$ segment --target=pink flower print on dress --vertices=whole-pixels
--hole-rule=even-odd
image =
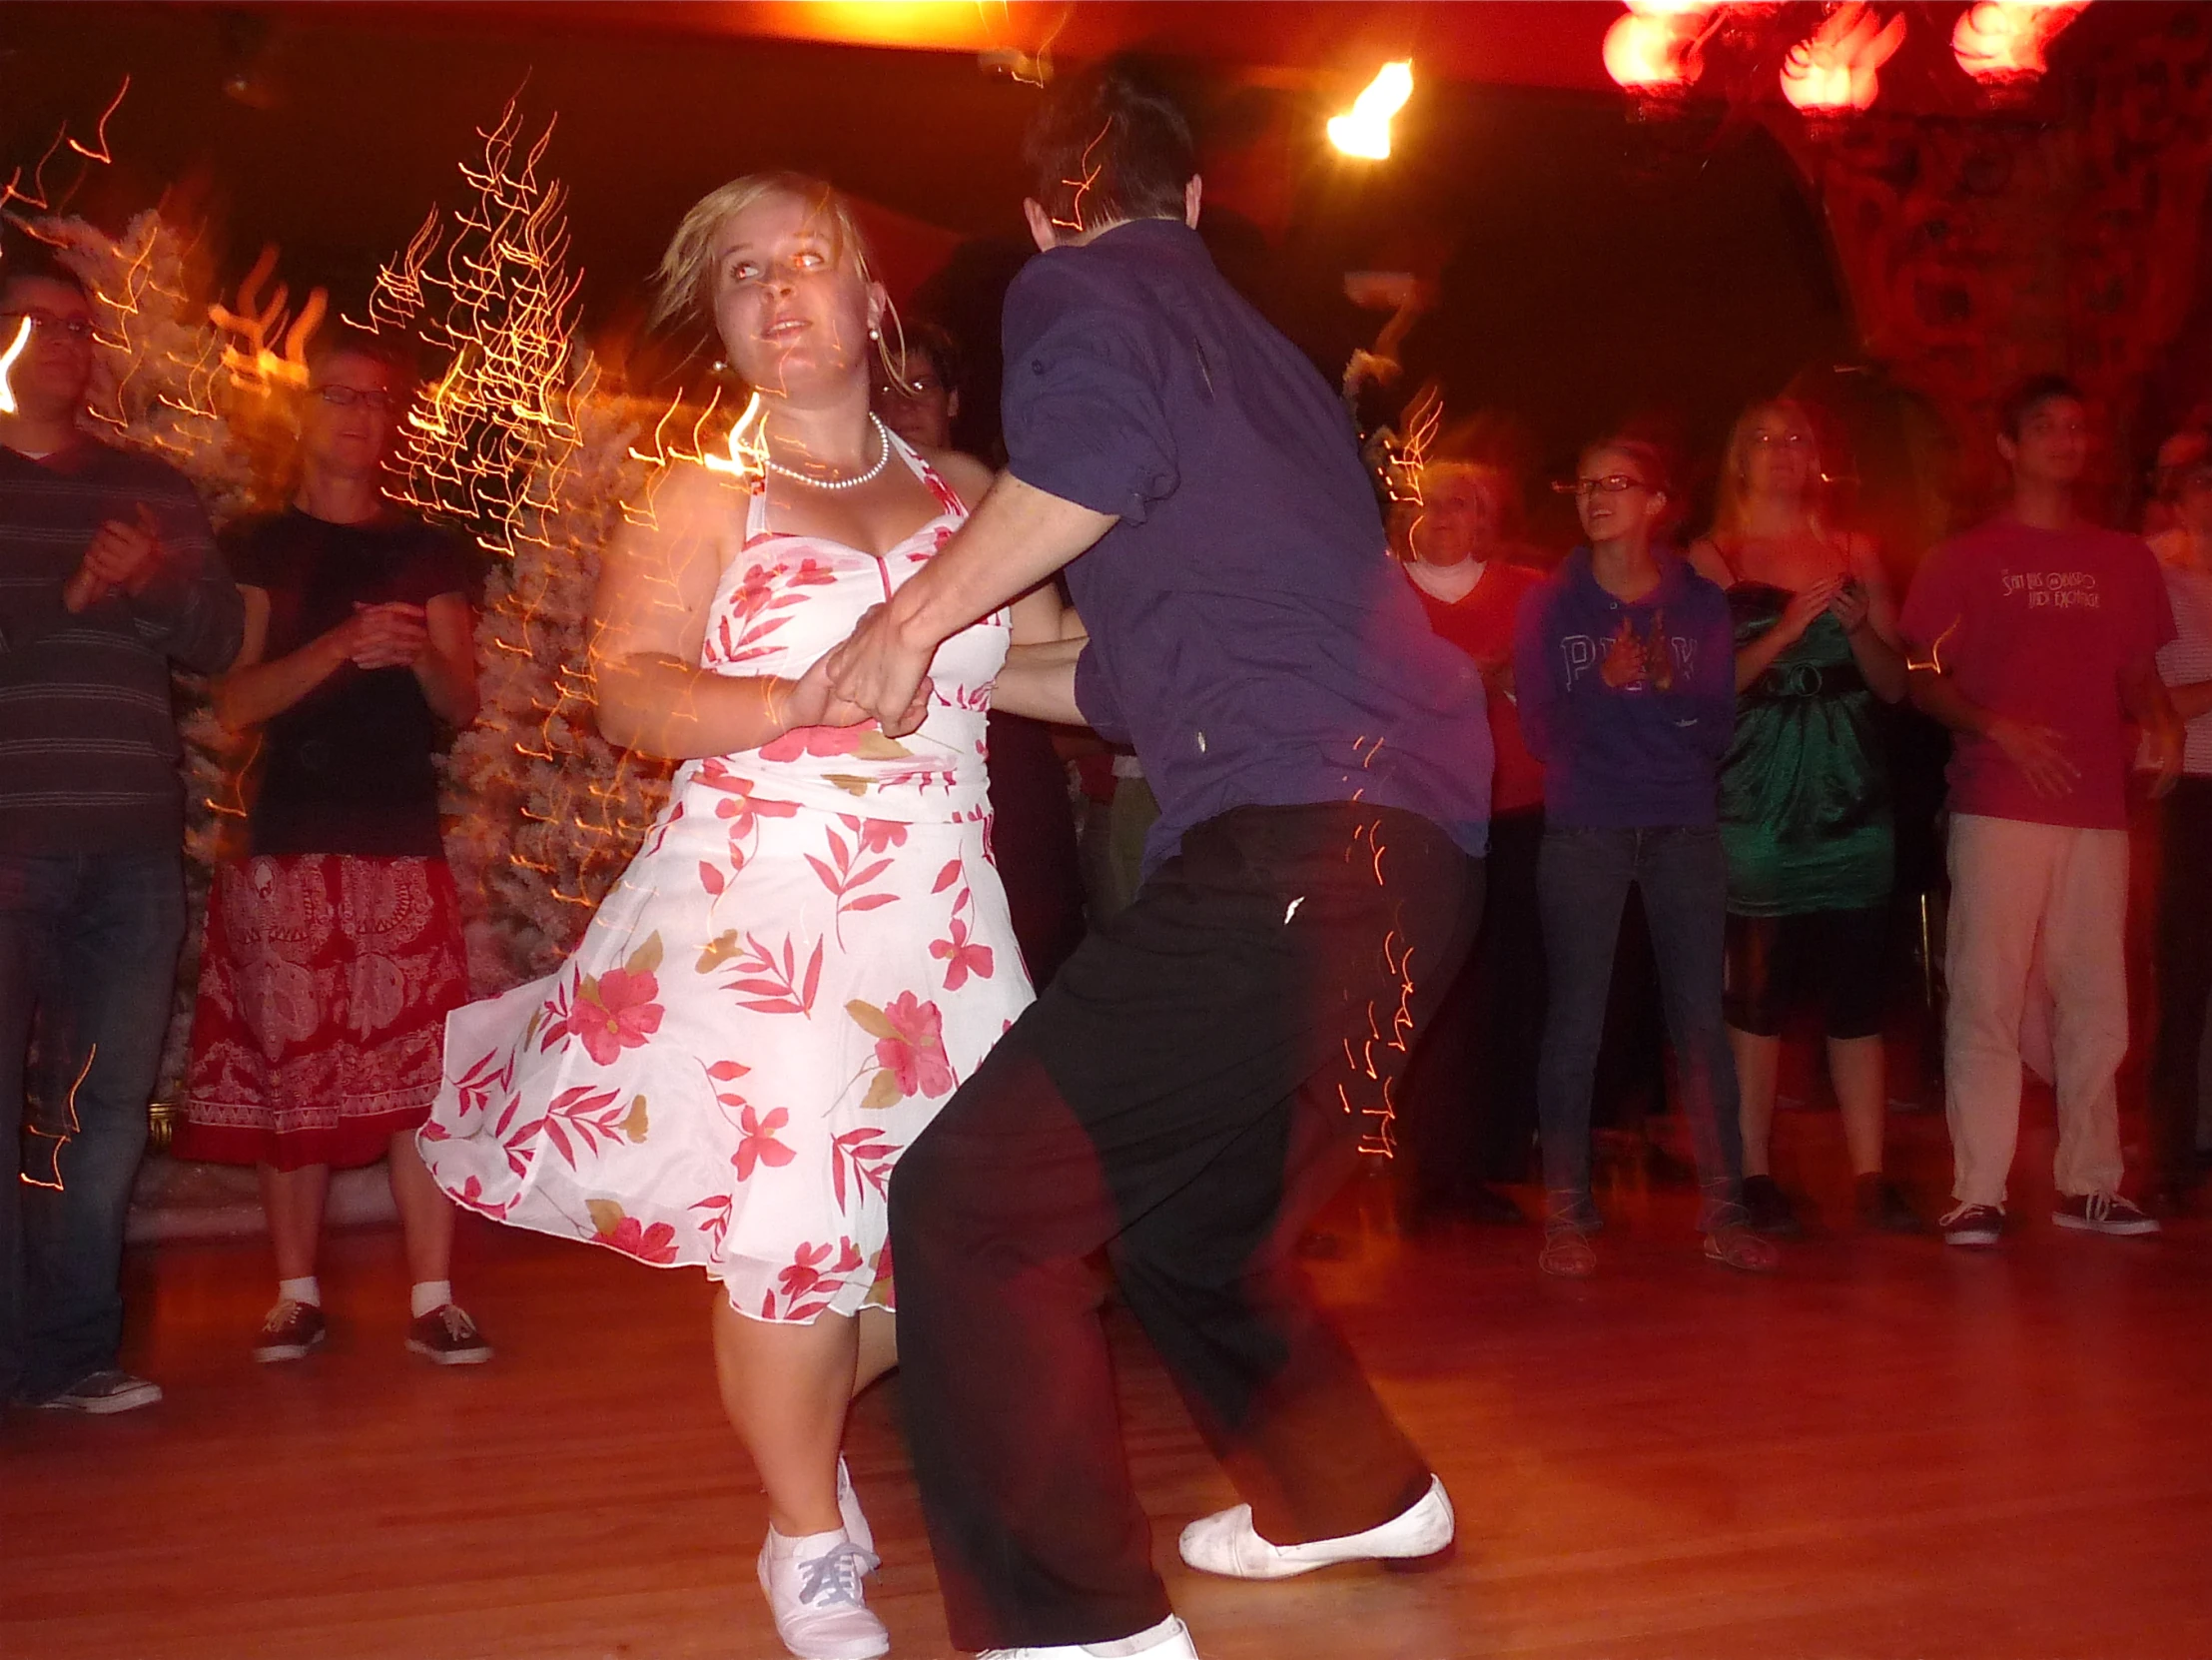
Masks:
[[[817,726],[788,730],[758,750],[764,761],[791,762],[804,756],[818,758],[849,756],[872,760],[910,758],[913,752],[903,744],[882,734],[879,723],[872,719],[854,727]]]
[[[994,972],[995,960],[991,948],[971,942],[967,924],[956,916],[950,924],[950,938],[934,941],[929,948],[933,957],[948,964],[945,985],[946,991],[957,991],[965,984],[972,973],[979,978],[990,979]]]
[[[677,1259],[674,1228],[668,1223],[656,1223],[646,1227],[611,1200],[594,1199],[585,1202],[598,1242],[606,1246],[651,1264],[672,1265]]]
[[[657,931],[632,951],[624,966],[596,977],[578,976],[571,1001],[567,988],[559,988],[540,1013],[548,1018],[541,1047],[547,1050],[568,1037],[580,1041],[595,1065],[609,1066],[624,1049],[642,1047],[659,1028],[663,1017],[656,974],[663,952]]]
[[[859,999],[847,1004],[848,1014],[877,1040],[874,1057],[879,1070],[862,1107],[879,1110],[918,1094],[931,1099],[948,1093],[956,1083],[942,1039],[942,1015],[936,1004],[918,999],[912,992],[903,992],[882,1010]]]
[[[742,1109],[739,1122],[740,1140],[732,1161],[740,1181],[748,1181],[757,1165],[779,1168],[790,1163],[795,1156],[794,1151],[775,1139],[775,1134],[789,1122],[787,1109],[775,1108],[762,1117],[749,1105]]]
[[[609,1066],[623,1049],[642,1047],[659,1028],[664,1012],[657,1002],[658,984],[655,975],[617,969],[583,983],[568,1024],[596,1065]]]
[[[908,839],[908,826],[895,820],[859,819],[847,816],[840,820],[858,833],[861,850],[872,853],[881,853],[905,845]]]
[[[823,1310],[865,1258],[852,1240],[837,1240],[834,1260],[828,1244],[801,1244],[788,1267],[776,1275],[776,1290],[783,1292],[783,1319],[810,1319]],[[776,1292],[769,1292],[768,1305],[773,1309]]]

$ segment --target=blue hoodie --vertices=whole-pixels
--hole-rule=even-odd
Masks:
[[[1731,617],[1724,592],[1669,549],[1654,549],[1663,574],[1657,587],[1633,604],[1614,597],[1594,578],[1591,550],[1582,546],[1521,607],[1515,641],[1515,690],[1528,746],[1544,764],[1547,825],[1566,828],[1633,828],[1716,824],[1718,768],[1732,740],[1736,701]]]

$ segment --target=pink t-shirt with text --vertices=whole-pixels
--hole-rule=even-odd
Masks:
[[[2000,517],[1942,544],[1929,555],[1912,584],[1899,622],[1913,662],[1934,659],[1968,699],[1992,713],[2053,729],[2081,779],[2064,797],[2039,796],[1996,743],[1957,732],[1948,774],[1953,812],[2083,828],[2123,828],[2133,741],[2119,687],[2120,672],[2176,636],[2161,570],[2147,545],[2135,535],[2087,527],[2052,532]]]

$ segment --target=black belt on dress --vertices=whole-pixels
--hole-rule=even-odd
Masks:
[[[1855,661],[1826,665],[1806,664],[1785,664],[1772,666],[1745,691],[1746,698],[1760,700],[1806,699],[1839,696],[1867,689],[1867,684]]]

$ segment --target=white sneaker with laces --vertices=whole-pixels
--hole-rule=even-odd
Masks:
[[[1426,1562],[1450,1549],[1455,1531],[1455,1515],[1442,1481],[1433,1475],[1428,1491],[1404,1513],[1357,1534],[1284,1546],[1274,1545],[1255,1532],[1249,1504],[1241,1504],[1190,1523],[1180,1535],[1179,1550],[1184,1563],[1203,1572],[1244,1579],[1283,1579],[1347,1561],[1380,1560],[1392,1567]]]
[[[803,1660],[869,1660],[889,1652],[888,1631],[865,1605],[861,1580],[879,1564],[876,1557],[853,1542],[845,1530],[790,1539],[771,1527],[758,1559],[758,1573],[780,1636],[789,1652]]]
[[[1198,1660],[1187,1629],[1179,1618],[1171,1615],[1156,1625],[1131,1636],[1090,1644],[991,1649],[982,1651],[977,1660]]]

